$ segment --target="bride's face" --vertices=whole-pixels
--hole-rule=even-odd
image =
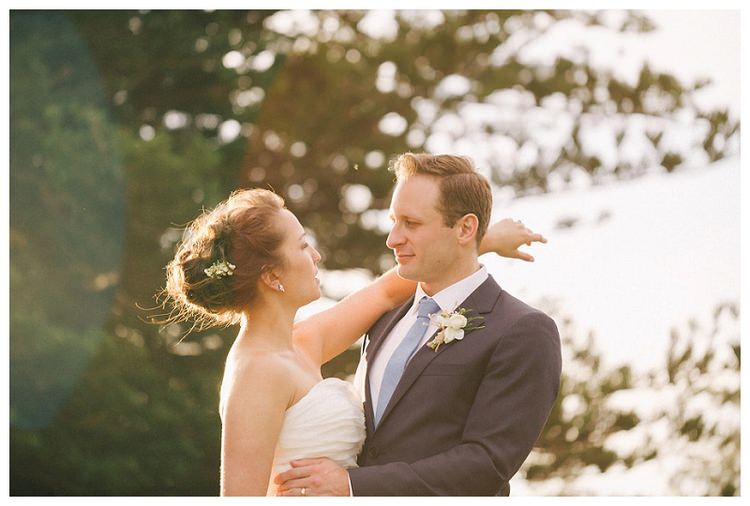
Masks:
[[[320,298],[320,282],[317,276],[318,272],[317,265],[321,258],[317,250],[308,242],[305,231],[293,213],[285,209],[278,214],[278,220],[284,234],[284,239],[280,248],[282,254],[285,260],[283,267],[279,270],[279,278],[284,288],[285,297],[301,306]]]

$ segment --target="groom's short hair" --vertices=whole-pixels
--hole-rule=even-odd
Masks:
[[[487,231],[491,215],[492,201],[492,193],[488,180],[476,171],[473,161],[470,157],[443,154],[435,155],[421,153],[417,154],[407,152],[392,161],[390,169],[395,172],[398,182],[416,174],[433,176],[439,178],[440,195],[438,209],[442,215],[446,226],[452,227],[459,219],[467,214],[472,213],[478,217],[477,244],[479,244]]]

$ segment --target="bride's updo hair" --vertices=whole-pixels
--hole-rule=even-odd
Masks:
[[[174,322],[194,319],[199,329],[217,325],[230,325],[239,322],[241,312],[256,296],[258,278],[264,270],[283,264],[283,257],[278,251],[283,237],[276,224],[275,218],[284,207],[284,200],[273,192],[262,189],[236,190],[212,210],[206,211],[192,222],[185,230],[174,257],[167,266],[165,291],[173,307],[168,322]],[[215,272],[222,267],[233,271],[229,275]]]

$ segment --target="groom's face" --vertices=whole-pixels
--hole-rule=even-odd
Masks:
[[[398,264],[398,274],[403,278],[429,284],[437,282],[449,271],[460,254],[456,234],[454,228],[446,226],[442,215],[438,209],[440,195],[439,178],[425,175],[413,175],[398,182],[394,191],[389,214],[392,221],[392,228],[386,242],[387,246],[393,250]]]

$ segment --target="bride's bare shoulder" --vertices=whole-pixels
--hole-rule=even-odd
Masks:
[[[232,349],[227,357],[221,389],[221,396],[224,404],[235,395],[240,395],[245,399],[249,396],[272,396],[276,398],[292,399],[295,391],[294,386],[290,381],[291,367],[288,359],[281,353],[260,348],[254,349],[250,348],[239,353]]]

